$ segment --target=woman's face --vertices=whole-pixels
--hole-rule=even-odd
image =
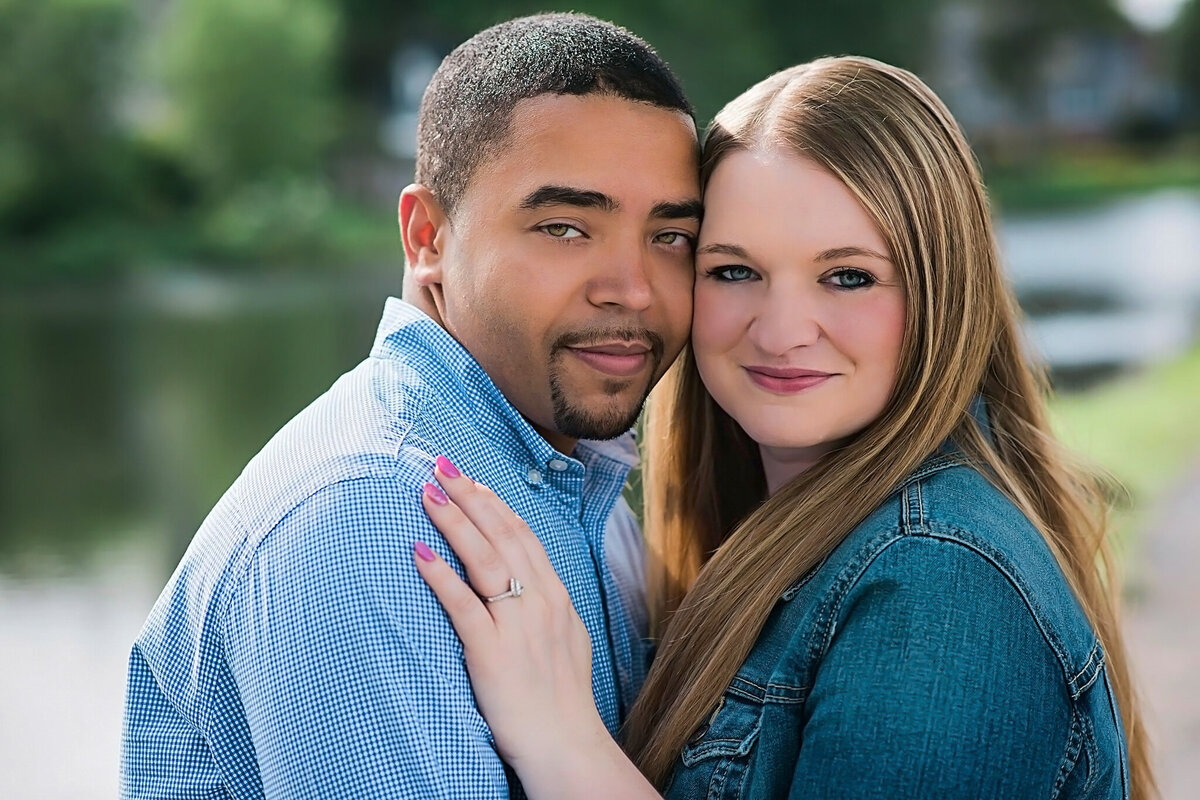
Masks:
[[[883,237],[861,204],[839,179],[812,161],[774,150],[735,152],[718,164],[706,188],[705,213],[697,251],[692,346],[700,374],[713,399],[760,445],[765,460],[795,464],[797,472],[880,415],[895,383],[905,322],[905,293]]]

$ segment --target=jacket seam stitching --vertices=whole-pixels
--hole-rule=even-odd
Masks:
[[[1100,642],[1096,640],[1087,661],[1075,676],[1071,677],[1068,683],[1072,691],[1072,698],[1077,699],[1093,685],[1101,674],[1105,661],[1105,655]],[[1081,686],[1076,685],[1090,669],[1091,673]]]
[[[843,572],[831,588],[834,594],[818,616],[815,624],[818,637],[814,645],[819,649],[810,655],[820,658],[828,651],[836,627],[833,623],[847,597],[873,563],[890,547],[908,535],[916,535],[957,546],[977,554],[993,567],[1017,593],[1058,663],[1072,700],[1076,700],[1094,682],[1094,678],[1084,687],[1078,690],[1070,683],[1072,672],[1068,665],[1066,648],[1055,633],[1049,629],[1034,608],[1024,587],[1014,578],[998,553],[988,552],[982,545],[946,534],[951,532],[968,536],[970,532],[945,524],[938,530],[928,527],[920,534],[911,533],[901,528],[888,529],[877,537],[880,541],[868,557],[859,564],[857,570]]]
[[[1069,729],[1062,760],[1051,793],[1051,800],[1058,797],[1070,776],[1078,766],[1079,756],[1082,751],[1083,744],[1082,740],[1083,734],[1080,716],[1078,711],[1073,709],[1070,729]]]
[[[989,552],[984,545],[950,536],[945,533],[954,533],[969,536],[970,532],[947,524],[944,533],[931,529],[926,533],[929,538],[957,545],[978,554],[996,569],[1009,585],[1013,587],[1059,663],[1064,679],[1071,691],[1071,672],[1068,663],[1068,654],[1065,646],[1057,634],[1046,625],[1041,616],[1034,608],[1030,597],[1024,587],[1012,574],[1005,560],[997,553]],[[1079,694],[1072,690],[1071,695],[1073,700],[1078,699]]]

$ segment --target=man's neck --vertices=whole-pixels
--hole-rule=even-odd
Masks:
[[[407,270],[401,295],[402,300],[417,308],[445,329],[446,326],[430,289],[417,285],[411,278]]]
[[[411,285],[406,279],[402,299],[422,311],[441,327],[448,331],[432,293],[428,288]],[[554,448],[565,455],[572,455],[578,440],[554,430],[547,429],[537,424],[525,417],[533,429]]]
[[[565,455],[572,455],[578,441],[576,438],[569,437],[557,431],[548,430],[534,423],[526,417],[526,419],[538,434],[542,436],[547,442],[559,452]]]

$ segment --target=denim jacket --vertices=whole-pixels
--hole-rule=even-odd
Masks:
[[[750,653],[709,718],[682,750],[665,797],[737,800],[744,798],[1128,798],[1127,750],[1118,710],[1106,671],[1104,651],[1043,537],[1020,511],[979,473],[944,451],[932,457],[818,566],[783,594]]]

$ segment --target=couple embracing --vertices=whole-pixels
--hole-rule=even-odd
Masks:
[[[1116,798],[1153,796],[1145,743],[1118,627],[1099,491],[1062,453],[1047,425],[1043,382],[1022,355],[1017,309],[1001,273],[986,196],[973,155],[945,105],[912,73],[861,57],[825,58],[776,73],[727,104],[699,145],[692,109],[667,65],[630,32],[583,15],[551,14],[513,20],[482,32],[447,56],[427,89],[420,111],[416,183],[401,193],[399,215],[406,256],[403,300],[388,300],[371,355],[282,429],[247,467],[202,525],[131,650],[122,756],[122,795],[131,798],[810,798]],[[645,539],[620,493],[640,454],[631,430],[654,385],[644,437]]]

